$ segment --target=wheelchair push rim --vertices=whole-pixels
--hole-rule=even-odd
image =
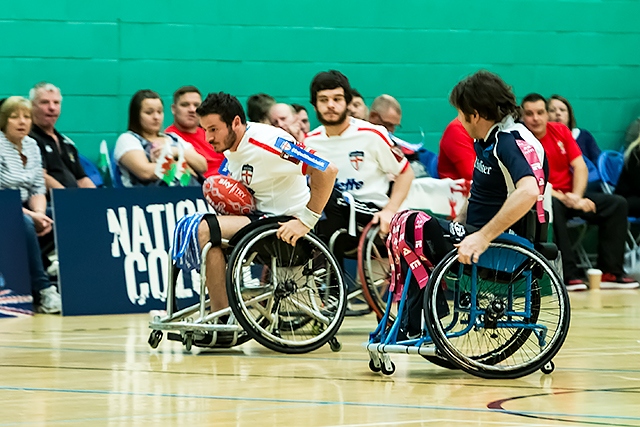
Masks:
[[[434,270],[429,280],[424,298],[425,318],[429,333],[434,343],[443,354],[462,369],[474,375],[486,378],[515,378],[527,375],[541,368],[555,356],[564,342],[569,326],[570,309],[568,295],[556,271],[544,257],[534,250],[518,244],[493,242],[486,253],[502,251],[493,261],[495,265],[488,267],[482,265],[464,266],[457,261],[457,250],[452,250]],[[448,310],[441,308],[445,297]]]
[[[303,353],[317,349],[332,339],[343,321],[347,299],[346,288],[337,263],[325,245],[311,233],[299,239],[294,248],[276,237],[277,225],[271,224],[254,230],[245,236],[234,249],[230,257],[227,270],[227,290],[230,306],[240,324],[250,336],[267,348],[284,353]],[[252,286],[248,286],[246,268],[252,269]]]

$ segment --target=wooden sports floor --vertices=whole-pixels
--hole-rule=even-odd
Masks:
[[[0,426],[376,426],[473,426],[640,426],[640,291],[602,291],[571,294],[572,322],[566,343],[554,360],[557,368],[550,376],[538,372],[518,380],[486,380],[432,365],[417,356],[391,355],[398,368],[393,376],[385,377],[368,371],[368,355],[362,345],[375,322],[375,317],[347,318],[339,335],[344,349],[335,354],[326,346],[310,354],[291,356],[275,353],[253,342],[228,350],[185,352],[179,343],[164,340],[156,351],[147,345],[149,315],[70,317],[40,315],[30,318],[0,319]]]

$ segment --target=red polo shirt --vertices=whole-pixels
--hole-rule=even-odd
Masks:
[[[583,154],[568,127],[561,123],[555,122],[548,122],[545,136],[539,139],[543,146],[548,160],[549,168],[549,176],[548,181],[552,184],[553,189],[564,193],[573,191],[573,173],[570,163]]]
[[[179,130],[176,126],[172,124],[164,131],[167,133],[174,133],[178,135],[186,141],[192,144],[195,150],[205,158],[207,162],[207,169],[204,173],[205,178],[214,175],[218,175],[218,170],[221,164],[224,159],[224,155],[221,153],[216,153],[212,146],[206,141],[204,129],[198,127],[195,133],[187,133]]]
[[[438,162],[438,174],[440,178],[445,178],[458,179],[463,178],[471,181],[476,157],[474,146],[474,141],[466,131],[460,121],[456,118],[446,127],[441,139],[440,144]]]

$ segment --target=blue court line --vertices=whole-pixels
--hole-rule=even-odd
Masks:
[[[221,349],[222,352],[209,351],[205,350],[197,354],[193,354],[182,350],[177,349],[174,351],[156,351],[152,350],[142,351],[133,351],[134,354],[147,355],[182,354],[187,356],[200,357],[236,357],[238,356],[256,358],[281,359],[286,355],[278,354],[269,355],[263,354],[247,354],[243,352],[235,352],[231,349]],[[41,347],[0,345],[0,349],[11,349],[43,351],[82,352],[95,353],[128,354],[132,351],[102,349],[68,348]],[[640,373],[640,369],[622,369],[600,368],[561,368],[562,371],[581,372],[620,373]],[[367,356],[360,359],[347,358],[311,357],[307,356],[295,355],[292,360],[307,361],[333,361],[367,363]],[[412,365],[423,364],[428,363],[415,358],[415,360],[407,362]]]
[[[167,413],[158,413],[123,416],[101,417],[90,417],[70,419],[54,419],[46,420],[47,423],[81,423],[86,424],[90,422],[107,421],[120,421],[140,419],[147,420],[151,418],[170,418],[179,416],[200,414],[204,414],[234,413],[238,412],[238,408],[229,408],[231,409],[200,411],[179,411]],[[251,413],[267,411],[273,411],[273,406],[266,406],[264,407],[243,408],[241,413]],[[22,422],[16,422],[0,423],[2,427],[6,426],[31,425],[42,425],[42,421],[26,421]],[[298,408],[302,405],[278,405],[277,410]]]
[[[211,395],[197,395],[166,393],[136,392],[101,390],[44,388],[0,386],[0,390],[15,391],[45,392],[79,394],[110,395],[152,397],[218,400],[249,402],[258,402],[295,404],[325,406],[344,406],[376,408],[411,409],[445,411],[457,411],[483,413],[502,413],[513,417],[515,411],[509,410],[442,406],[422,405],[394,404],[379,402],[370,403],[360,402],[281,399],[254,397],[221,396]],[[634,416],[618,416],[587,414],[556,413],[551,412],[521,411],[516,414],[521,415],[585,418],[589,419],[622,420],[640,421],[640,417]]]

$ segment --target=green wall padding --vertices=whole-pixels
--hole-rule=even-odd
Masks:
[[[399,99],[405,112],[400,137],[419,143],[423,129],[425,146],[435,151],[443,128],[456,115],[446,98],[457,80],[481,68],[499,73],[515,90],[519,99],[533,90],[547,96],[558,92],[572,101],[580,127],[590,130],[602,148],[619,148],[627,125],[640,114],[640,0],[521,1],[422,0],[350,2],[332,0],[291,2],[175,0],[140,1],[108,0],[103,2],[36,0],[27,2],[8,2],[0,7],[0,32],[4,34],[0,57],[0,96],[27,95],[30,87],[45,79],[63,90],[63,112],[57,127],[76,141],[81,153],[96,159],[100,140],[105,139],[112,148],[118,135],[126,129],[128,101],[136,89],[149,88],[160,92],[165,102],[165,126],[171,123],[170,105],[172,92],[181,85],[194,84],[205,92],[224,90],[238,96],[243,103],[252,93],[265,92],[284,102],[299,102],[309,107],[309,82],[317,72],[333,68],[343,71],[369,103],[379,94],[388,93]]]

